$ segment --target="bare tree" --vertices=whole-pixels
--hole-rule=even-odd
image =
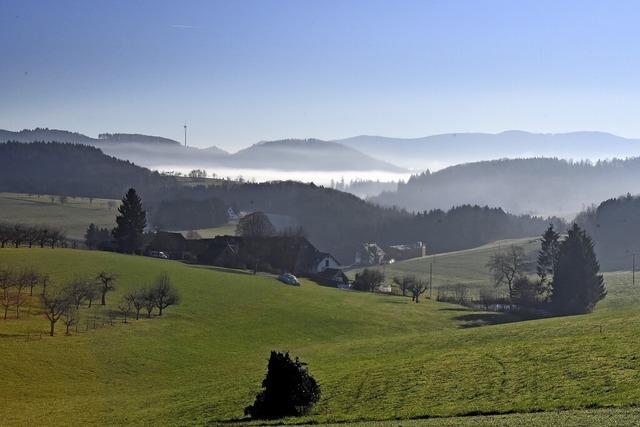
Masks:
[[[64,291],[69,299],[70,305],[72,305],[77,309],[79,309],[80,305],[86,300],[89,292],[88,290],[91,285],[87,280],[80,278],[75,278],[65,286]]]
[[[50,281],[50,278],[48,274],[42,274],[40,275],[42,286],[42,290],[41,294],[42,296],[46,295],[46,293],[47,287]]]
[[[79,311],[77,307],[72,304],[67,304],[65,308],[62,313],[62,321],[65,326],[65,335],[70,335],[70,328],[74,325],[76,325],[79,319]]]
[[[119,311],[123,314],[124,322],[122,323],[128,323],[127,321],[128,315],[131,311],[133,304],[131,300],[125,296],[122,299],[119,303],[118,306]],[[139,309],[138,312],[139,314]]]
[[[39,284],[40,280],[40,274],[33,268],[29,267],[22,272],[21,277],[25,282],[25,286],[29,288],[30,296],[33,296],[33,288]]]
[[[177,291],[173,286],[167,273],[162,273],[155,281],[152,291],[155,298],[156,305],[159,311],[159,316],[162,316],[163,310],[172,305],[177,305],[180,301],[180,297]]]
[[[416,276],[410,275],[406,275],[401,277],[396,276],[393,278],[393,282],[397,284],[402,292],[402,296],[406,296],[407,292],[417,280]]]
[[[12,271],[8,268],[0,269],[0,304],[3,309],[3,319],[6,320],[8,315],[8,312],[15,302],[15,295],[11,292],[14,287],[14,276]]]
[[[26,267],[18,274],[14,281],[14,286],[16,290],[15,302],[16,312],[16,318],[20,319],[20,307],[24,304],[24,300],[22,298],[22,294],[24,289],[31,286],[34,275],[37,277],[37,273],[30,267]]]
[[[236,229],[236,233],[238,236],[253,237],[267,237],[275,234],[275,228],[267,216],[267,215],[262,212],[255,212],[242,217],[239,221]]]
[[[62,292],[50,292],[46,295],[41,296],[41,299],[44,310],[43,314],[50,321],[50,336],[54,336],[55,325],[65,311],[69,303],[68,297]]]
[[[110,272],[103,271],[98,274],[97,278],[99,285],[99,289],[101,296],[101,305],[106,305],[106,294],[111,291],[115,290],[116,286],[115,281],[116,283],[116,277],[114,273]]]
[[[145,303],[145,299],[144,294],[142,290],[135,290],[126,294],[124,298],[131,303],[131,306],[135,309],[136,315],[136,320],[139,320],[140,312],[143,307],[144,307]]]
[[[513,293],[513,284],[516,278],[520,276],[523,272],[524,267],[525,255],[522,247],[513,245],[508,248],[505,252],[498,252],[492,256],[487,264],[487,266],[493,277],[495,286],[497,287],[506,284],[510,295]]]
[[[142,292],[142,299],[144,308],[147,310],[147,318],[151,318],[152,312],[156,305],[156,296],[153,287],[146,287]]]

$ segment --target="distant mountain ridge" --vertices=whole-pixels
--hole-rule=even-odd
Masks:
[[[436,135],[418,138],[396,138],[363,135],[334,141],[381,159],[382,158],[397,165],[415,170],[438,169],[457,164],[506,158],[543,157],[553,157],[580,160],[587,159],[592,160],[640,156],[640,139],[630,139],[603,132],[583,131],[564,133],[533,133],[522,131],[512,130],[496,134],[482,133],[456,133]]]
[[[372,157],[359,151],[334,142],[315,139],[292,139],[261,142],[232,154],[217,147],[202,149],[194,147],[184,147],[177,141],[162,137],[137,134],[115,133],[101,133],[97,139],[78,133],[55,129],[37,128],[15,132],[0,129],[0,142],[14,141],[26,143],[38,141],[50,141],[83,144],[98,147],[106,154],[122,159],[131,161],[144,167],[166,169],[183,167],[200,168],[268,169],[294,171],[368,171],[407,172],[407,170],[387,162]]]

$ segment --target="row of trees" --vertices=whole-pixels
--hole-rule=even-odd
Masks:
[[[20,308],[25,302],[28,296],[33,296],[33,289],[41,284],[42,289],[39,298],[42,314],[49,320],[50,330],[50,335],[54,337],[56,324],[60,321],[65,325],[65,332],[68,336],[71,326],[77,325],[80,319],[82,308],[91,308],[94,301],[100,300],[100,305],[106,306],[106,295],[116,289],[116,275],[110,272],[102,271],[93,278],[85,278],[77,277],[58,287],[48,286],[50,277],[39,273],[32,268],[28,268],[15,272],[4,267],[0,271],[0,303],[3,309],[3,319],[7,320],[9,309],[15,309],[16,318],[20,319]],[[126,293],[116,307],[123,315],[125,324],[130,313],[135,313],[135,317],[139,320],[141,310],[145,309],[149,319],[155,309],[159,310],[157,315],[162,316],[164,310],[180,302],[180,296],[166,273],[161,273],[151,285],[145,286]]]
[[[413,274],[409,274],[402,276],[397,276],[393,277],[393,283],[397,285],[403,296],[407,296],[410,292],[413,302],[419,303],[419,298],[429,289],[429,283],[425,280]],[[352,284],[352,289],[362,291],[375,292],[385,281],[385,275],[382,270],[365,268],[361,272],[357,273]]]
[[[66,234],[60,229],[55,227],[45,226],[35,226],[16,223],[15,224],[5,223],[0,223],[0,247],[5,247],[11,245],[17,248],[23,245],[28,245],[30,248],[34,246],[47,247],[53,248],[62,245],[66,244]]]
[[[140,287],[133,290],[124,295],[117,307],[124,316],[124,322],[127,323],[128,314],[134,313],[137,321],[140,317],[140,312],[144,309],[149,319],[152,315],[155,308],[158,312],[158,316],[162,316],[165,309],[171,306],[179,304],[181,300],[180,295],[173,285],[170,278],[167,273],[161,273],[151,285]]]
[[[591,312],[597,303],[605,297],[607,293],[599,264],[594,251],[594,244],[590,236],[575,223],[567,232],[567,237],[562,240],[551,224],[542,237],[536,265],[537,280],[531,280],[527,275],[526,257],[522,247],[513,246],[492,256],[487,266],[492,274],[496,286],[507,285],[510,303],[524,309],[540,308],[559,314],[577,314]]]

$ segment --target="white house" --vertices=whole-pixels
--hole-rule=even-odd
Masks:
[[[340,266],[340,264],[331,254],[327,253],[320,252],[316,260],[315,272],[320,273],[328,269],[338,269]]]

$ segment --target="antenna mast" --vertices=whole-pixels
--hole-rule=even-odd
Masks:
[[[184,127],[184,142],[186,148],[187,146],[187,126],[185,122]]]

